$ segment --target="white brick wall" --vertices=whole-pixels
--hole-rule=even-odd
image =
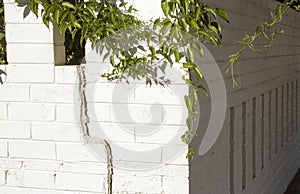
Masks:
[[[23,20],[23,8],[18,7],[11,1],[5,1],[5,19],[7,24],[8,66],[0,68],[5,69],[8,74],[5,84],[0,86],[0,193],[57,194],[82,194],[105,193],[107,189],[107,164],[94,155],[83,143],[79,133],[79,98],[76,94],[78,74],[76,66],[54,66],[54,63],[59,64],[63,55],[60,50],[61,41],[52,28],[48,29],[32,14]],[[175,160],[169,162],[168,157],[182,147],[180,140],[174,141],[172,145],[165,146],[156,153],[155,157],[148,155],[136,155],[132,158],[145,166],[148,161],[169,163],[157,168],[146,171],[114,169],[113,182],[113,193],[181,194],[214,193],[229,193],[230,182],[234,184],[235,193],[282,193],[299,166],[299,131],[286,142],[287,132],[283,133],[283,147],[280,143],[281,135],[280,126],[278,133],[278,152],[275,154],[275,130],[271,135],[271,160],[269,160],[269,132],[267,127],[269,122],[268,93],[272,89],[272,104],[275,103],[275,88],[278,88],[278,102],[281,102],[281,86],[299,78],[300,64],[299,38],[300,26],[296,21],[300,16],[292,12],[286,20],[289,26],[282,26],[287,34],[277,39],[273,48],[263,56],[249,52],[244,52],[240,70],[242,85],[237,88],[232,88],[230,75],[224,75],[228,91],[228,106],[235,108],[234,148],[230,151],[230,136],[229,115],[227,116],[224,127],[216,144],[206,156],[197,156],[189,165],[184,152],[180,153]],[[136,83],[129,87],[138,87],[128,100],[116,95],[112,100],[114,89],[126,92],[129,86],[108,84],[105,80],[99,80],[99,72],[89,71],[87,89],[88,109],[95,108],[95,115],[90,115],[90,127],[97,127],[99,124],[110,138],[119,134],[120,125],[137,133],[145,133],[145,127],[133,125],[137,122],[142,123],[152,122],[146,129],[155,130],[158,124],[164,123],[164,132],[151,139],[147,137],[121,134],[113,139],[113,142],[126,147],[148,148],[154,145],[159,146],[168,140],[168,135],[177,130],[184,131],[181,119],[185,118],[186,110],[182,114],[181,99],[188,89],[177,79],[174,87],[179,98],[175,97],[173,92],[163,90],[159,87],[147,88]],[[237,48],[231,44],[240,39],[245,31],[252,32],[255,25],[268,17],[269,8],[276,6],[272,0],[228,2],[216,0],[210,3],[228,9],[232,24],[224,24],[224,43],[221,49],[210,49],[220,67]],[[256,177],[252,178],[253,159],[252,148],[252,97],[256,97]],[[262,158],[261,135],[261,93],[265,94],[264,162],[264,169],[261,169]],[[245,153],[242,149],[242,104],[246,100],[247,123]],[[145,13],[153,13],[160,1],[150,0],[146,4],[135,3]],[[116,110],[120,114],[129,114],[124,110],[129,102],[130,113],[134,120],[129,122],[126,118],[116,118]],[[242,192],[243,156],[246,160],[245,169],[245,188]],[[121,164],[126,155],[121,153],[112,161]],[[271,110],[271,122],[274,127],[276,109]],[[279,127],[281,122],[281,107],[278,107]],[[233,151],[234,161],[230,161],[229,152]],[[209,115],[201,114],[203,122]],[[208,111],[208,104],[203,104],[203,109]],[[230,180],[230,173],[233,173],[234,181]],[[158,100],[161,104],[150,106]],[[230,169],[230,162],[234,163],[234,168]],[[290,123],[293,114],[289,112]],[[199,140],[204,132],[199,132]]]
[[[299,81],[300,74],[299,69],[300,65],[299,50],[299,13],[291,10],[285,20],[287,25],[281,25],[277,28],[287,31],[284,36],[278,36],[273,46],[269,51],[262,55],[247,51],[242,56],[239,67],[242,82],[239,87],[232,88],[230,75],[225,75],[227,87],[228,109],[234,107],[234,130],[230,126],[230,111],[227,112],[227,119],[219,138],[211,151],[204,156],[195,158],[190,164],[190,193],[229,193],[233,194],[248,193],[270,193],[279,194],[283,193],[299,167],[299,118],[295,117],[295,109],[292,116],[292,107],[296,108],[296,104],[291,105],[291,99],[296,100],[295,91],[293,96],[291,92],[292,82]],[[210,49],[221,68],[228,59],[228,55],[237,51],[237,47],[231,45],[240,39],[246,33],[251,33],[256,25],[269,17],[269,11],[275,8],[277,3],[271,0],[261,1],[250,1],[228,2],[216,0],[211,3],[229,10],[230,25],[225,24],[222,49]],[[281,89],[284,85],[283,147],[281,145]],[[243,135],[242,103],[246,101],[245,131]],[[289,95],[289,123],[286,122],[286,99]],[[256,120],[253,124],[253,98],[256,98]],[[262,102],[261,97],[264,93],[264,121],[262,121]],[[292,123],[298,122],[298,132],[294,123],[294,136],[292,136]],[[278,121],[277,142],[277,152],[275,152],[276,142],[276,121]],[[278,91],[278,109],[276,109],[276,87]],[[269,109],[269,91],[271,91],[271,109]],[[289,82],[290,92],[286,95],[286,86]],[[300,98],[298,89],[298,107]],[[255,177],[252,176],[255,167]],[[257,126],[254,130],[252,125]],[[298,117],[300,109],[298,108]],[[255,137],[253,131],[256,131]],[[289,130],[289,136],[286,135]],[[262,129],[264,132],[262,137]]]

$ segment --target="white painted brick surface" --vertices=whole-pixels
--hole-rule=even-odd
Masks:
[[[1,128],[0,133],[0,137],[2,138],[13,139],[17,138],[16,139],[22,138],[20,139],[26,139],[30,138],[30,125],[29,123],[21,122],[14,122],[0,121]]]
[[[43,104],[23,103],[12,103],[14,104],[9,104],[8,108],[9,114],[9,119],[13,120],[22,121],[54,121],[55,117],[55,105],[51,104]]]
[[[121,193],[125,191],[125,192],[130,193],[142,193],[146,191],[149,191],[146,193],[150,193],[152,194],[157,193],[161,193],[162,191],[162,186],[161,177],[159,176],[148,176],[145,174],[134,174],[129,177],[131,178],[126,178],[128,177],[126,173],[124,175],[120,174],[119,176],[115,177],[115,181],[113,186],[115,194],[116,193]]]
[[[29,85],[19,84],[21,85],[4,84],[6,85],[2,85],[2,86],[0,89],[1,97],[0,95],[0,100],[3,101],[13,101],[11,102],[18,101],[29,101]]]
[[[57,122],[59,122],[66,123],[64,122],[73,123],[73,122],[75,123],[79,122],[80,114],[79,109],[80,111],[80,105],[78,104],[57,104],[56,109],[56,118]]]
[[[104,192],[104,187],[103,189],[104,181],[104,177],[101,175],[86,174],[76,173],[58,173],[56,177],[56,188],[66,190],[85,191]]]
[[[57,161],[52,161],[36,160],[32,160],[30,159],[28,160],[23,161],[23,166],[25,170],[37,170],[46,171],[50,171],[54,172],[59,171],[60,165],[63,164]]]
[[[0,141],[0,157],[7,157],[8,156],[7,147],[8,149],[7,145],[7,142],[3,141]]]
[[[78,101],[78,97],[74,91],[78,90],[72,85],[46,85],[48,86],[42,85],[32,85],[31,88],[31,100],[34,102],[45,102],[64,103],[72,103]]]
[[[60,170],[60,171],[65,172],[81,173],[96,174],[101,174],[103,175],[107,173],[107,165],[104,163],[71,163],[65,162],[61,165]]]
[[[7,25],[8,59],[9,65],[1,67],[8,73],[8,77],[3,77],[6,83],[0,87],[0,193],[9,194],[21,193],[32,194],[82,194],[105,193],[107,185],[107,164],[95,156],[82,142],[79,132],[79,107],[76,84],[78,80],[77,66],[54,66],[54,64],[63,64],[63,40],[57,36],[53,37],[54,31],[50,25],[50,31],[42,24],[41,17],[37,18],[32,14],[23,19],[24,8],[17,7],[13,0],[5,0],[5,18]],[[195,156],[195,160],[189,162],[185,157],[187,148],[182,145],[180,139],[167,146],[162,146],[167,142],[174,131],[184,131],[186,112],[183,97],[188,90],[178,78],[174,79],[173,91],[154,86],[150,88],[136,81],[130,85],[111,85],[101,78],[98,65],[93,67],[87,67],[87,86],[88,114],[90,121],[89,127],[96,129],[99,125],[112,142],[131,149],[148,149],[154,146],[161,147],[155,155],[137,154],[131,158],[143,165],[147,162],[158,163],[165,162],[170,163],[148,171],[124,170],[115,167],[113,178],[113,193],[181,194],[190,193],[229,193],[230,179],[229,139],[230,133],[228,118],[221,134],[211,151],[204,156]],[[232,82],[229,74],[224,75],[228,94],[228,107],[235,107],[234,151],[234,193],[282,193],[299,165],[299,143],[298,132],[292,137],[288,137],[285,128],[283,135],[283,146],[281,146],[281,107],[279,107],[278,152],[274,151],[275,134],[272,130],[271,160],[269,160],[268,105],[268,92],[272,89],[272,103],[274,104],[274,88],[279,88],[279,102],[281,102],[281,87],[292,80],[299,79],[299,27],[299,16],[291,12],[287,20],[288,26],[279,26],[286,31],[285,35],[276,39],[274,46],[264,56],[245,51],[240,67],[242,83],[238,88],[231,88]],[[230,55],[238,49],[232,44],[242,38],[244,32],[250,33],[261,21],[269,18],[269,8],[276,5],[271,1],[251,1],[227,2],[215,0],[209,3],[226,8],[231,19],[231,25],[224,24],[224,43],[221,49],[212,49],[211,51],[221,68]],[[242,154],[242,104],[245,100],[247,104],[246,157],[246,183],[245,190],[242,192]],[[252,111],[252,97],[256,97],[256,178],[252,178]],[[149,20],[152,15],[161,15],[159,0],[135,3]],[[261,145],[261,115],[261,93],[265,93],[264,154]],[[210,107],[205,101],[202,108],[200,124],[209,118],[205,113]],[[127,157],[127,153],[121,153],[112,161],[120,163]],[[158,128],[162,129],[162,133],[157,133],[150,137],[141,135]],[[273,130],[275,120],[273,107],[271,111],[271,125]],[[200,125],[199,142],[205,129]],[[285,106],[282,120],[286,122]],[[177,155],[173,160],[169,161],[169,156]],[[264,158],[264,169],[261,169],[261,163]],[[286,93],[284,93],[284,107],[286,104]],[[97,130],[90,133],[97,136]],[[288,127],[285,122],[282,127]],[[290,122],[292,117],[289,111]],[[178,150],[183,150],[178,155]]]
[[[53,42],[52,36],[49,32],[51,31],[46,26],[37,24],[22,24],[24,25],[16,24],[12,24],[8,23],[5,27],[8,32],[7,34],[6,32],[6,41],[9,43],[40,43],[49,43]]]
[[[6,184],[6,171],[0,170],[0,186],[1,186],[5,184]]]
[[[71,143],[63,144],[61,143],[56,145],[57,147],[57,158],[58,160],[69,161],[91,161],[95,162],[99,161],[88,149],[88,148],[81,143]]]
[[[22,162],[18,160],[14,160],[6,158],[1,158],[0,161],[0,168],[3,169],[16,169],[21,168],[22,164]]]
[[[40,171],[31,171],[27,170],[23,171],[24,170],[10,170],[7,174],[7,185],[12,186],[18,186],[40,188],[50,188],[50,189],[54,187],[54,176],[52,173]]]
[[[55,159],[56,157],[55,148],[55,144],[53,143],[32,142],[30,142],[32,141],[11,141],[13,142],[9,142],[9,151],[10,157],[17,158],[24,158],[43,159]]]
[[[0,107],[0,120],[4,120],[7,119],[7,104],[2,104],[1,102]]]
[[[13,65],[15,64],[10,64],[7,68],[7,73],[9,76],[7,77],[9,82],[20,83],[24,82],[27,83],[53,83],[54,81],[54,69],[53,64],[45,64],[41,65],[37,64],[35,65],[21,64]]]
[[[77,79],[78,79],[77,74],[77,70],[76,66],[57,66],[55,69],[55,82],[58,83],[76,83]]]
[[[33,139],[42,140],[62,141],[79,141],[80,139],[79,129],[78,128],[79,126],[75,124],[57,123],[33,123],[32,126],[32,137]]]
[[[53,45],[49,44],[8,44],[7,47],[7,61],[10,63],[22,64],[26,63],[41,64],[47,64],[52,63],[54,62],[53,55],[54,57]]]

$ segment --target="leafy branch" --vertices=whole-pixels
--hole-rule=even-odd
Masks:
[[[270,22],[263,22],[258,26],[256,28],[255,32],[251,35],[246,34],[243,39],[238,42],[240,47],[240,49],[235,53],[229,56],[230,60],[227,62],[227,68],[226,73],[230,72],[232,77],[233,82],[233,86],[238,86],[238,83],[235,78],[234,73],[234,65],[240,60],[241,56],[245,49],[249,48],[251,50],[255,52],[259,52],[259,53],[263,52],[262,48],[259,47],[255,45],[255,41],[260,37],[264,37],[268,42],[268,44],[263,45],[263,49],[266,49],[272,46],[276,35],[276,32],[273,30],[276,25],[281,22],[285,14],[286,14],[290,7],[295,8],[298,12],[300,9],[300,5],[296,4],[300,2],[299,0],[285,0],[284,2],[277,5],[276,10],[274,14],[271,12],[272,21]],[[280,34],[282,34],[285,32],[281,29]]]

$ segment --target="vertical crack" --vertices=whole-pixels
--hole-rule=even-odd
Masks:
[[[86,93],[85,88],[86,90],[86,81],[85,66],[77,66],[77,71],[79,79],[79,86],[78,90],[80,99],[80,124],[81,134],[84,142],[87,143],[99,143],[104,145],[105,147],[107,159],[107,192],[108,194],[112,194],[113,171],[112,152],[110,144],[104,139],[100,139],[92,138],[89,133],[89,129],[88,125],[89,121],[88,110],[87,106]]]

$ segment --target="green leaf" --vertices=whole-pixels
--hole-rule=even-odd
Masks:
[[[154,60],[155,58],[156,52],[154,48],[155,47],[149,46],[149,48],[151,52],[151,60]]]
[[[219,16],[223,19],[228,23],[229,23],[229,18],[227,14],[224,9],[220,8],[216,8],[216,12],[218,16]]]
[[[187,48],[188,54],[188,58],[191,63],[194,63],[194,55],[193,51],[189,48]]]
[[[54,21],[58,24],[59,24],[60,10],[58,7],[54,12],[53,17]]]
[[[169,13],[170,11],[170,9],[169,5],[167,1],[167,0],[162,0],[161,2],[161,6],[162,10],[166,17]]]
[[[204,57],[204,51],[203,50],[198,44],[194,43],[193,42],[192,46],[197,52],[201,57]]]
[[[62,4],[62,6],[68,8],[72,9],[76,9],[76,7],[72,4],[70,2],[64,1]]]
[[[66,17],[69,13],[68,11],[64,10],[61,15],[60,20],[59,18],[60,22],[64,21]]]
[[[183,63],[183,67],[186,68],[193,68],[195,65],[193,63],[187,62],[185,63]]]
[[[193,107],[193,105],[190,97],[186,95],[185,97],[184,95],[185,102],[189,112],[194,112]]]
[[[84,23],[86,24],[83,24],[81,35],[80,42],[81,47],[83,42],[83,41],[86,37],[88,30],[88,24]]]
[[[177,63],[178,62],[180,61],[180,56],[177,48],[175,48],[173,52],[174,52],[174,56]]]
[[[162,29],[162,35],[164,35],[168,32],[172,25],[172,22],[170,20],[166,20],[168,21],[164,22],[164,25]]]
[[[86,9],[95,19],[96,17],[96,16],[93,10],[90,6],[87,6]]]
[[[193,69],[196,74],[197,74],[200,79],[204,78],[203,77],[202,73],[199,67],[198,66],[194,66]]]
[[[40,4],[36,3],[33,3],[32,6],[32,10],[34,14],[38,17],[38,5]]]
[[[198,30],[199,29],[201,28],[199,26],[195,19],[193,19],[188,22],[193,28],[194,28]]]
[[[71,12],[69,15],[69,20],[71,21],[72,25],[75,25],[76,18],[75,17]]]

